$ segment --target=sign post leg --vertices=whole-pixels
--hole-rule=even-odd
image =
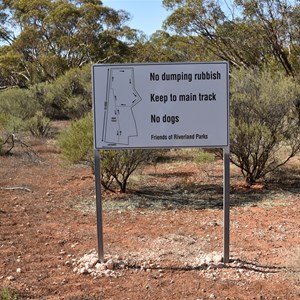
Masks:
[[[223,262],[225,263],[229,263],[229,255],[230,233],[230,156],[229,158],[230,152],[229,147],[224,147],[223,150],[224,172],[223,194],[223,200],[224,222],[224,235]]]
[[[102,208],[101,187],[100,166],[100,157],[99,152],[98,150],[94,150],[94,168],[95,176],[96,196],[96,210],[97,228],[97,232],[98,252],[98,258],[101,263],[105,262],[104,261],[103,239],[103,223]]]

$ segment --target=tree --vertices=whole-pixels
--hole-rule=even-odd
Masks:
[[[257,69],[236,69],[232,71],[231,80],[231,120],[230,124],[231,130],[230,138],[231,148],[231,159],[232,163],[239,167],[246,180],[247,184],[251,185],[283,165],[300,150],[300,128],[298,122],[298,116],[295,105],[295,101],[299,92],[299,88],[291,78],[285,76],[278,72],[265,71],[261,72]]]
[[[208,53],[203,45],[201,47],[201,51],[199,51],[199,46],[202,42],[198,40],[197,48],[193,41],[194,37],[190,37],[171,34],[165,31],[159,30],[150,36],[149,40],[144,39],[140,39],[134,46],[134,50],[130,55],[130,62],[167,62],[190,61],[199,61],[204,60],[215,57],[210,56],[210,53]]]
[[[129,27],[123,25],[129,19],[129,15],[124,11],[116,11],[102,5],[101,0],[36,0],[30,1],[8,0],[0,0],[0,8],[3,13],[0,16],[0,38],[8,43],[2,56],[0,50],[0,64],[3,63],[6,68],[6,77],[13,78],[12,82],[22,86],[45,81],[51,82],[67,70],[76,67],[80,67],[88,63],[121,61],[128,51],[128,46],[134,38]],[[1,24],[8,24],[15,27],[18,34],[16,37],[10,34],[9,27]],[[8,55],[16,59],[12,65],[8,63]]]
[[[180,35],[191,37],[194,43],[199,45],[199,40],[212,53],[220,59],[229,61],[232,65],[240,67],[258,67],[263,68],[267,65],[270,67],[275,65],[275,69],[283,69],[287,75],[295,76],[296,72],[299,72],[299,64],[296,63],[295,56],[299,56],[299,40],[300,36],[299,29],[299,5],[296,5],[296,1],[278,0],[265,0],[261,1],[245,0],[238,0],[232,5],[225,1],[195,0],[164,0],[163,3],[166,8],[174,11],[168,18],[165,23],[167,27],[172,29]]]
[[[87,64],[81,68],[73,68],[65,73],[65,74],[59,77],[51,83],[42,83],[31,86],[29,89],[32,93],[34,98],[43,108],[44,113],[49,117],[53,119],[77,119],[86,115],[92,108],[92,95],[91,72],[91,66]]]

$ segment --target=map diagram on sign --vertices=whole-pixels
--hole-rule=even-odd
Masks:
[[[138,135],[138,132],[135,117],[133,111],[133,107],[142,100],[135,88],[134,75],[134,69],[129,67],[124,68],[111,68],[107,70],[107,80],[106,99],[104,103],[104,122],[102,138],[104,142],[111,144],[120,144],[129,145],[129,138]]]

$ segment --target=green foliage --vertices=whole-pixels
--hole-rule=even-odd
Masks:
[[[11,139],[10,138],[12,135],[16,130],[16,128],[18,128],[21,126],[19,124],[20,120],[13,118],[9,115],[2,113],[0,113],[0,155],[3,155],[9,153],[11,147],[10,143]]]
[[[78,119],[85,115],[91,110],[92,106],[91,65],[87,64],[82,68],[75,68],[67,72],[51,83],[42,83],[31,86],[30,89],[32,96],[41,107],[46,116],[52,119]]]
[[[10,152],[14,146],[14,140],[16,135],[23,131],[28,130],[33,134],[37,136],[42,136],[47,134],[50,120],[46,119],[39,110],[41,106],[38,103],[32,96],[31,92],[29,90],[17,88],[12,88],[0,92],[0,155],[11,153]]]
[[[6,154],[10,152],[13,147],[12,139],[14,134],[22,130],[24,126],[24,119],[31,116],[32,112],[30,106],[30,99],[25,91],[18,89],[11,89],[4,91],[0,92],[0,155]]]
[[[275,0],[256,0],[250,1],[246,0],[230,1],[209,1],[195,0],[191,1],[183,0],[163,0],[163,5],[168,9],[173,11],[165,22],[167,29],[171,29],[181,36],[189,37],[188,41],[191,48],[201,48],[205,46],[205,50],[216,56],[218,59],[227,60],[234,66],[245,67],[258,67],[262,69],[266,66],[272,67],[276,70],[283,70],[286,74],[294,77],[300,73],[299,64],[295,58],[299,56],[300,52],[296,42],[300,38],[299,29],[299,6],[295,1]]]
[[[128,180],[132,173],[140,166],[154,159],[158,154],[158,150],[136,149],[130,149],[128,150],[107,150],[101,151],[101,156],[103,161],[102,166],[103,171],[102,178],[104,175],[106,179],[113,178],[119,187],[121,192],[126,192]],[[109,188],[109,186],[103,184],[104,187]],[[109,182],[112,183],[111,179]]]
[[[25,127],[28,128],[28,129],[33,136],[40,137],[46,137],[48,134],[50,127],[50,123],[51,123],[50,119],[44,116],[43,112],[39,111],[37,111],[35,115],[33,117],[26,121]]]
[[[22,87],[26,86],[28,79],[26,75],[26,71],[21,63],[22,55],[12,48],[7,46],[0,47],[0,86],[4,88],[12,86],[17,86]],[[1,38],[1,33],[0,36]]]
[[[4,287],[0,289],[0,300],[17,300],[17,297],[14,292],[9,289],[10,288]]]
[[[70,127],[61,132],[58,141],[60,147],[63,155],[66,160],[72,163],[81,163],[79,162],[90,164],[88,165],[93,166],[93,144],[92,117],[91,113],[85,117],[81,119],[77,120],[72,123]]]
[[[157,154],[157,150],[141,150],[105,150],[101,151],[101,182],[104,188],[109,190],[114,191],[113,183],[116,183],[122,193],[126,191],[128,180],[131,175],[138,167],[151,160]],[[73,163],[86,163],[92,167],[93,167],[93,160],[94,156],[93,151],[92,118],[92,114],[90,113],[85,117],[73,122],[70,127],[63,131],[60,135],[58,141],[60,147],[63,155],[66,160]]]
[[[198,150],[195,157],[195,161],[199,164],[212,163],[215,159],[215,155],[212,153],[204,149],[198,149]]]
[[[21,120],[25,120],[29,118],[34,116],[36,111],[41,108],[38,103],[37,103],[28,90],[24,89],[16,88],[11,88],[13,89],[8,89],[0,92],[0,113],[10,115]]]
[[[129,15],[124,11],[116,11],[103,5],[101,1],[46,0],[28,1],[11,0],[1,2],[2,19],[0,37],[0,42],[3,38],[7,44],[5,53],[0,50],[0,75],[5,75],[6,79],[0,86],[16,85],[28,87],[33,84],[41,82],[51,82],[71,68],[81,67],[85,64],[102,61],[120,61],[128,54],[129,46],[127,40],[131,39],[132,33],[128,26],[124,29],[124,23],[129,20]],[[15,36],[9,33],[8,24],[13,24],[19,34]]]
[[[232,71],[231,90],[231,159],[234,164],[240,168],[248,184],[251,185],[256,181],[284,164],[300,150],[300,128],[298,122],[298,117],[294,103],[298,93],[299,89],[293,80],[279,73],[261,72],[257,70],[249,69],[238,69]]]

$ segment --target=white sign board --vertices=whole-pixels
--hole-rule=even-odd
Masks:
[[[220,148],[229,146],[229,67],[227,62],[209,62],[205,63],[183,63],[113,64],[93,65],[93,73],[94,136],[94,149],[135,148],[164,148],[187,147],[209,147]]]

